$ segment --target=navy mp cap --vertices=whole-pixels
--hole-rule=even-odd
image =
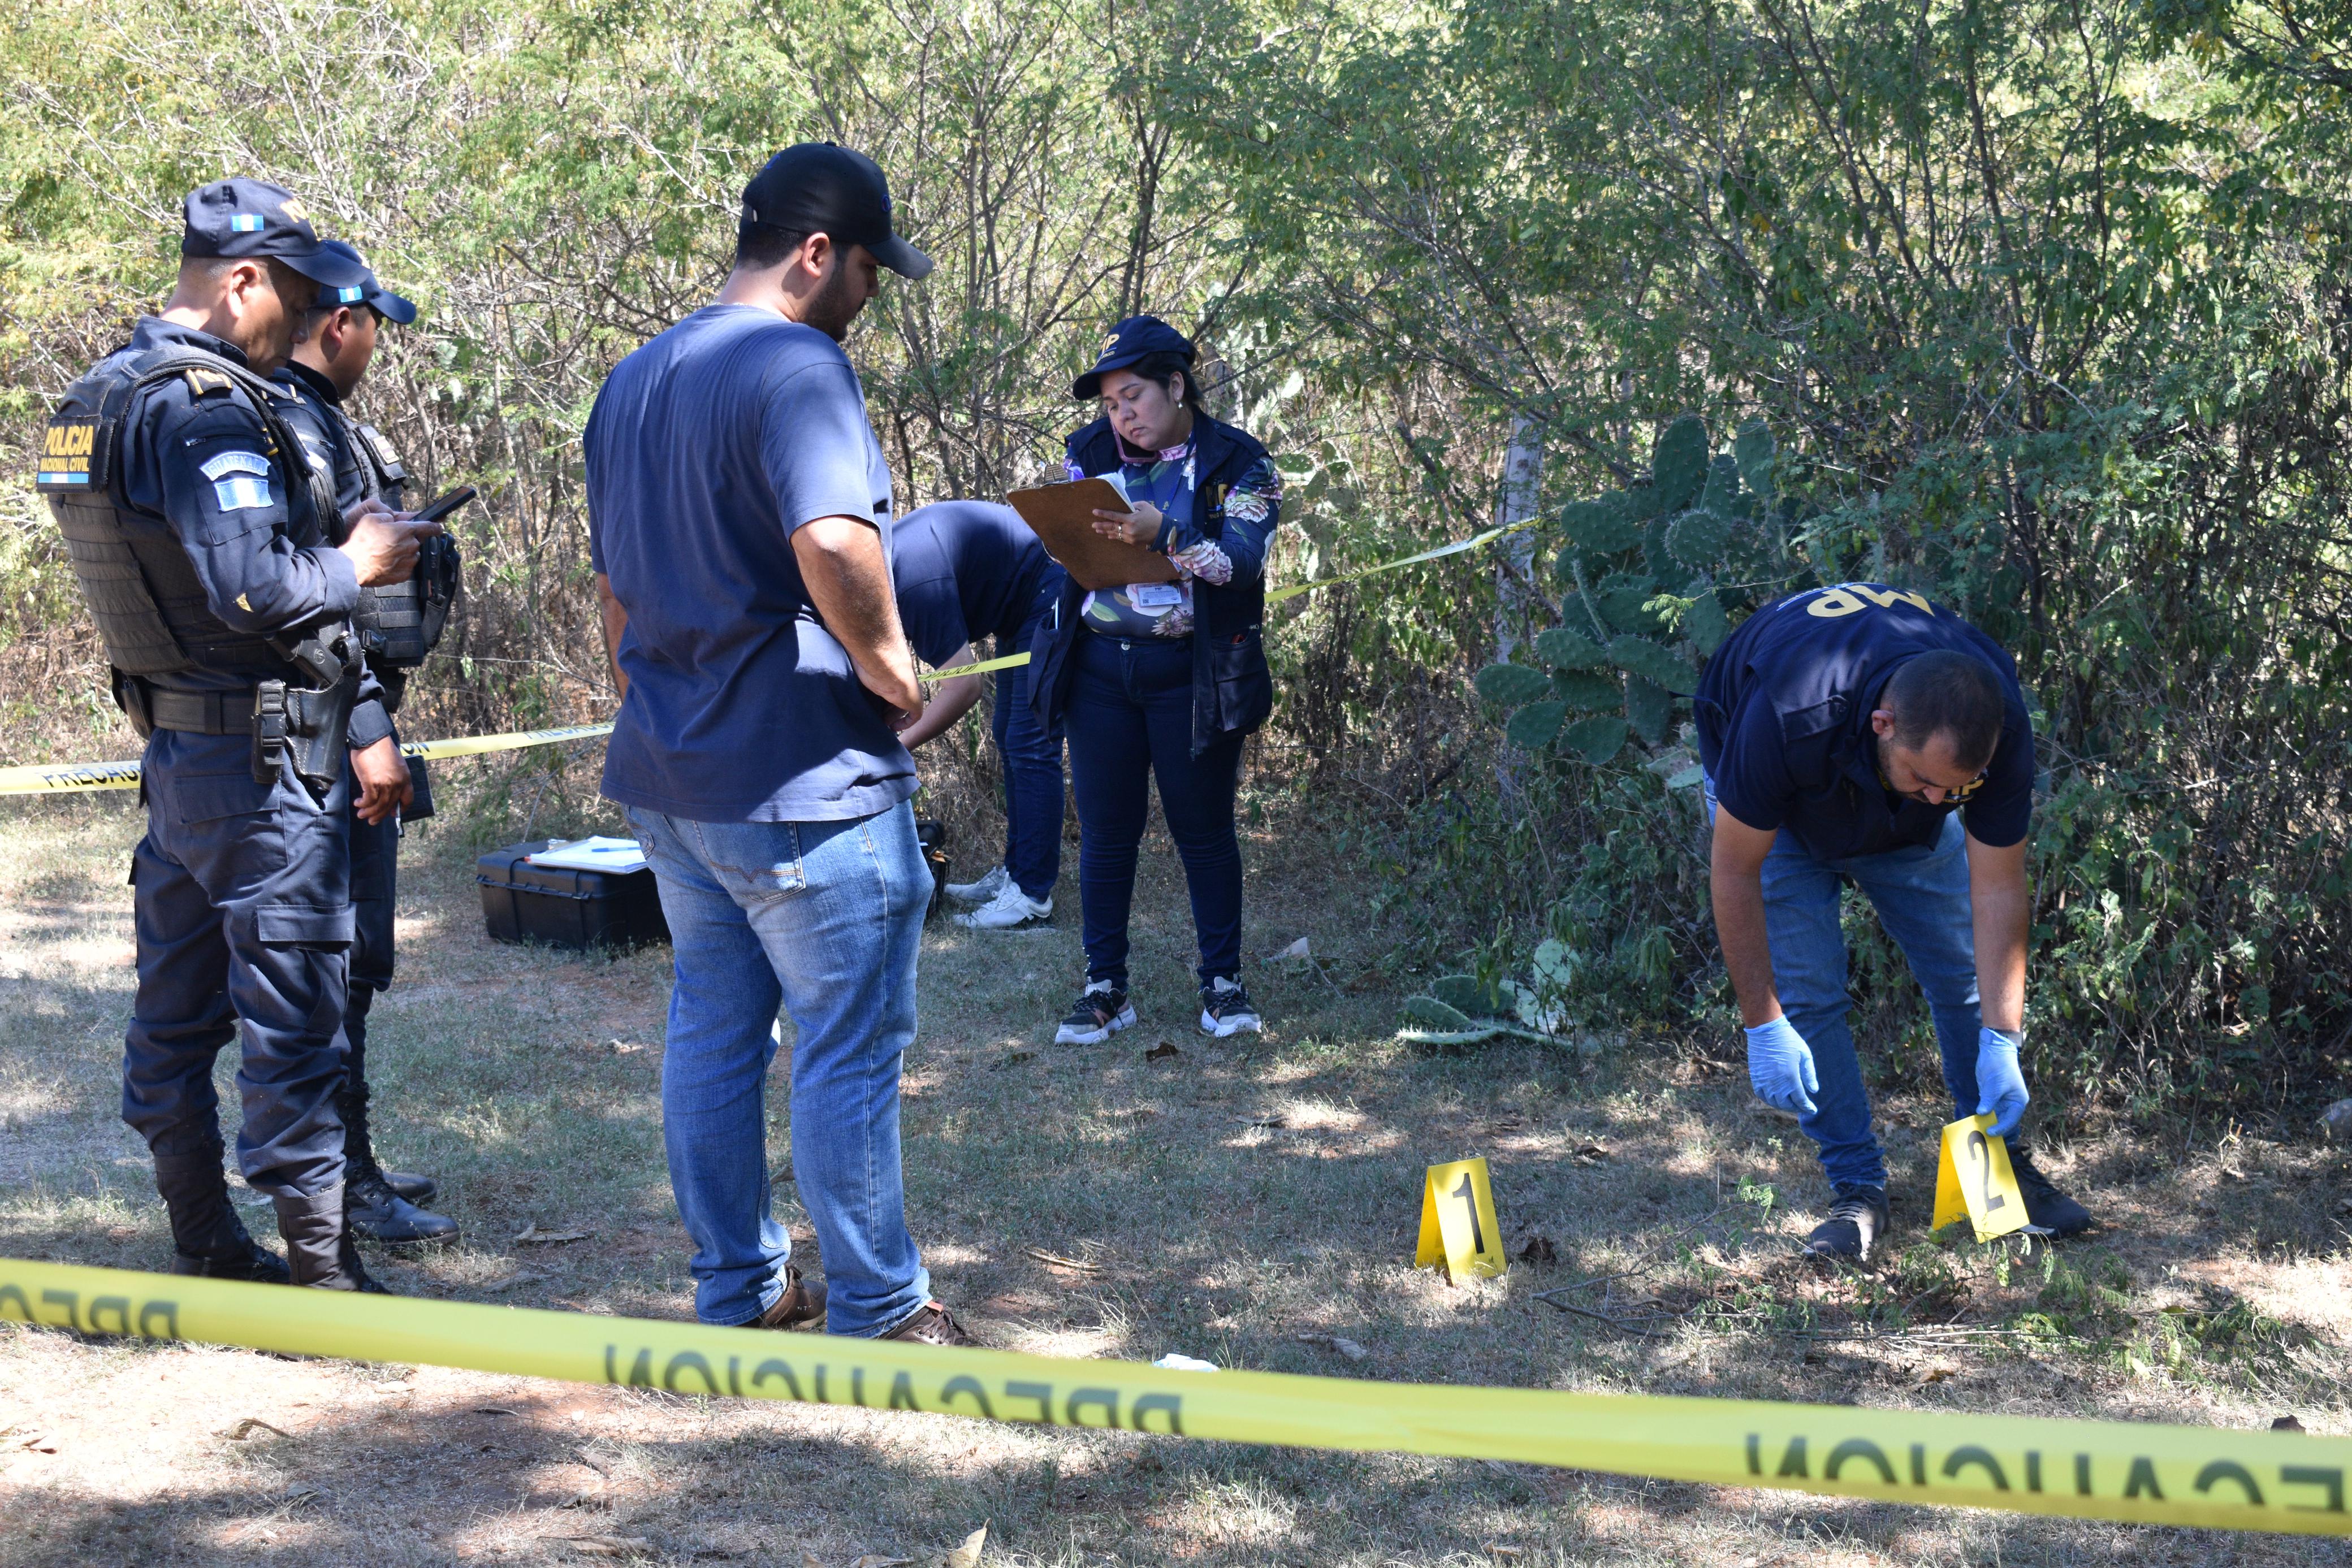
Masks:
[[[1101,377],[1111,371],[1124,369],[1159,353],[1175,353],[1190,367],[1196,361],[1196,351],[1193,343],[1159,318],[1146,315],[1129,318],[1118,323],[1107,337],[1095,365],[1073,382],[1073,396],[1082,401],[1099,396]]]
[[[417,307],[411,301],[383,287],[357,249],[340,240],[322,241],[321,251],[333,253],[358,267],[362,274],[361,282],[321,287],[316,304],[322,308],[364,304],[383,319],[404,326],[413,322],[418,314]]]
[[[777,152],[743,190],[743,221],[793,233],[827,235],[837,246],[863,245],[881,265],[909,279],[920,280],[932,271],[933,260],[892,232],[892,204],[884,171],[869,157],[831,142],[803,142]]]
[[[190,258],[273,258],[327,287],[349,287],[367,277],[367,269],[348,248],[338,254],[318,238],[303,204],[289,191],[274,183],[235,176],[203,186],[185,198],[182,256]]]

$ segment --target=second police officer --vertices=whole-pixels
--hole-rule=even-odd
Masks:
[[[373,1291],[345,1226],[343,1130],[333,1102],[342,1080],[341,1031],[352,931],[346,813],[355,795],[366,821],[387,819],[406,782],[391,737],[353,748],[347,727],[357,705],[379,695],[349,622],[362,587],[404,580],[414,571],[424,526],[367,503],[344,517],[341,544],[329,543],[332,497],[320,495],[262,376],[284,361],[318,287],[358,285],[364,270],[320,245],[299,201],[275,184],[238,177],[208,184],[186,198],[180,272],[170,301],[71,387],[48,424],[37,475],[106,646],[117,699],[145,738],[142,789],[149,826],[132,858],[139,985],[125,1050],[123,1117],[149,1144],[174,1240],[173,1272]],[[247,1183],[272,1198],[288,1255],[284,1264],[250,1239],[228,1199],[213,1069],[218,1051],[240,1042],[238,1163]]]
[[[366,1051],[372,999],[393,982],[396,855],[404,823],[429,818],[433,810],[424,763],[406,761],[407,782],[394,811],[373,822],[351,811],[351,873],[354,930],[343,1022],[347,1043],[345,1081],[335,1100],[345,1128],[345,1204],[351,1228],[362,1239],[391,1244],[446,1240],[458,1232],[455,1221],[418,1206],[431,1201],[437,1185],[426,1177],[382,1168],[370,1134]],[[270,378],[279,392],[273,405],[301,444],[311,466],[333,491],[336,517],[366,501],[401,510],[408,473],[377,428],[357,423],[343,406],[371,366],[383,321],[408,325],[417,317],[415,304],[383,287],[356,249],[331,239],[322,246],[360,270],[359,282],[322,288],[297,331],[291,356]],[[423,664],[445,627],[457,586],[458,561],[455,540],[438,534],[423,539],[416,571],[406,581],[361,589],[353,620],[367,664],[383,695],[356,705],[348,733],[354,747],[391,736],[410,673]]]

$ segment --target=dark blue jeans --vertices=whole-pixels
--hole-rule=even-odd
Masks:
[[[1003,863],[1011,879],[1033,900],[1045,900],[1058,879],[1065,800],[1062,761],[1064,727],[1058,723],[1050,732],[1041,730],[1028,700],[1030,665],[1021,665],[997,673],[992,727],[1004,770],[1006,835]],[[1041,617],[1034,614],[1009,644],[1000,636],[995,653],[1001,656],[1029,648]]]
[[[1243,736],[1226,735],[1197,758],[1192,751],[1192,654],[1187,640],[1121,640],[1083,630],[1076,637],[1075,664],[1066,718],[1074,791],[1082,833],[1079,865],[1083,936],[1089,980],[1108,979],[1126,986],[1129,911],[1139,847],[1148,814],[1150,776],[1157,776],[1163,816],[1185,868],[1200,954],[1199,978],[1240,976],[1242,867],[1234,825],[1234,799]]]

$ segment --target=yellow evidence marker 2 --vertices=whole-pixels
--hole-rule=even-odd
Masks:
[[[1967,1218],[1971,1223],[1979,1242],[2021,1229],[2029,1223],[2023,1199],[2013,1175],[2003,1138],[1989,1132],[1995,1118],[1990,1113],[1957,1121],[1943,1127],[1931,1230]]]
[[[1479,1157],[1427,1167],[1415,1268],[1444,1264],[1451,1279],[1457,1282],[1469,1275],[1497,1279],[1508,1269],[1493,1200],[1486,1160]]]

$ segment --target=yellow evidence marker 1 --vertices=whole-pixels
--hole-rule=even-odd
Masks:
[[[1943,1126],[1931,1230],[1965,1218],[1972,1223],[1976,1239],[1981,1242],[2023,1228],[2029,1222],[2024,1202],[2012,1171],[2003,1138],[1988,1132],[1995,1118],[1987,1113]]]
[[[1499,1278],[1508,1269],[1492,1196],[1486,1160],[1481,1157],[1431,1166],[1427,1168],[1415,1266],[1421,1268],[1443,1263],[1452,1280],[1458,1281],[1469,1275]]]

